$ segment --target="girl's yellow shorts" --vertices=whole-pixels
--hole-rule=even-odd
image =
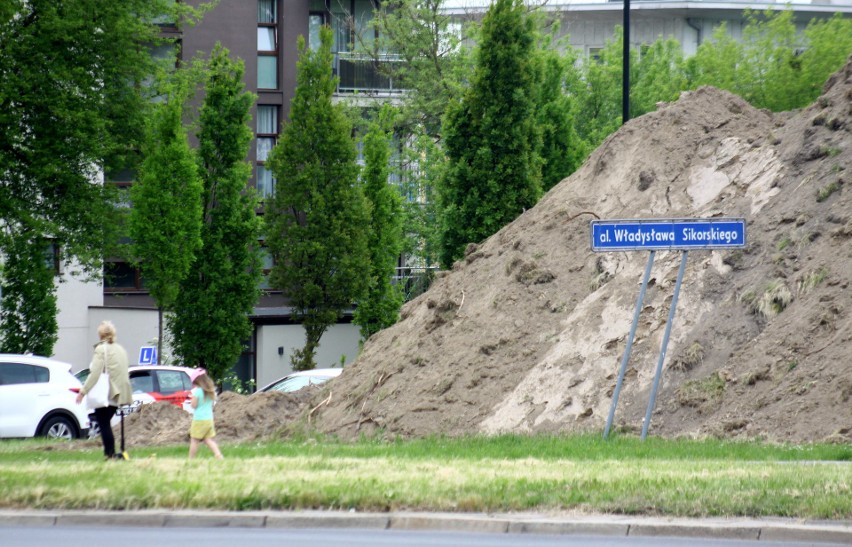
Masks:
[[[199,440],[205,440],[216,436],[213,420],[194,420],[191,422],[190,433],[190,437]]]

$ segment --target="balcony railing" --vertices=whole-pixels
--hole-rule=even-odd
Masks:
[[[423,293],[428,289],[432,282],[435,274],[440,269],[433,267],[398,267],[392,281],[396,285],[401,286],[404,296],[404,300],[407,302]]]
[[[363,92],[389,94],[394,94],[404,92],[392,76],[394,72],[394,64],[399,63],[401,59],[398,55],[384,54],[377,60],[367,55],[350,52],[337,52],[335,59],[335,71],[339,78],[338,93],[348,93]]]

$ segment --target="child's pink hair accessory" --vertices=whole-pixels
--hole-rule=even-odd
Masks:
[[[191,382],[195,382],[196,379],[202,375],[206,374],[206,370],[203,368],[194,368],[190,373],[190,378]]]

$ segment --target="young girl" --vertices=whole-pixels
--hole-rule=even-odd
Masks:
[[[196,456],[200,442],[204,442],[211,450],[217,459],[222,459],[223,457],[214,439],[215,433],[213,415],[213,406],[216,398],[215,385],[203,368],[195,368],[190,375],[193,387],[191,394],[191,405],[194,410],[190,431],[190,439],[189,458],[192,459]]]

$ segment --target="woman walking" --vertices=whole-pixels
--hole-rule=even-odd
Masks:
[[[90,373],[83,387],[77,396],[76,401],[79,405],[85,396],[91,391],[103,374],[108,375],[108,394],[106,403],[93,409],[96,421],[99,427],[106,459],[124,458],[124,454],[116,454],[115,447],[115,440],[110,421],[115,415],[119,406],[132,403],[132,390],[129,378],[127,354],[123,347],[116,342],[116,328],[110,321],[103,321],[98,328],[99,341],[94,347],[94,353],[90,367]]]

